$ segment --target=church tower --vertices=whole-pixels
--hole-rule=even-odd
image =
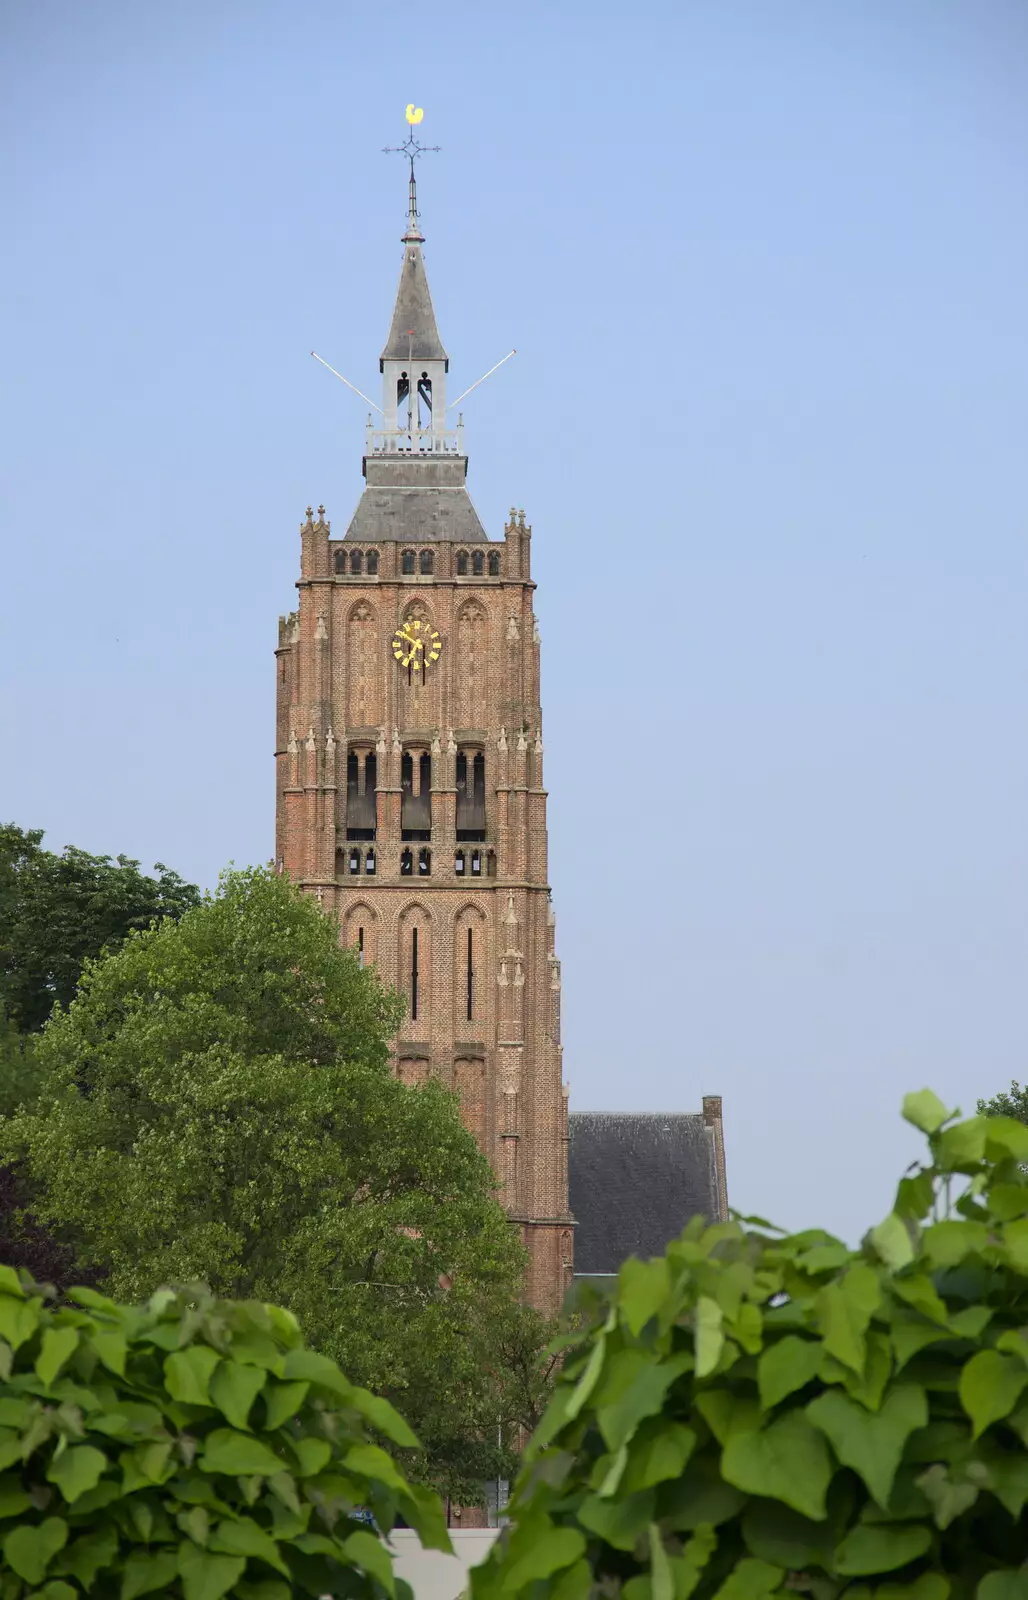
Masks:
[[[502,1200],[530,1255],[525,1297],[544,1312],[558,1309],[571,1276],[573,1223],[568,1207],[567,1098],[561,1075],[560,980],[548,883],[539,642],[530,565],[531,531],[523,512],[511,512],[501,540],[490,540],[468,495],[462,420],[450,427],[445,398],[449,364],[437,327],[424,265],[412,159],[408,218],[398,292],[380,364],[383,392],[380,423],[368,422],[363,461],[364,490],[343,538],[334,538],[322,506],[302,523],[298,611],[280,620],[277,656],[277,862],[340,921],[341,938],[407,998],[406,1016],[395,1044],[395,1071],[410,1084],[437,1077],[459,1095],[463,1117],[493,1167]]]

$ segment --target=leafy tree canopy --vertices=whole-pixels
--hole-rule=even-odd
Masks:
[[[523,1421],[538,1391],[539,1320],[517,1304],[524,1252],[495,1197],[489,1167],[460,1120],[456,1099],[439,1085],[410,1089],[391,1076],[388,1043],[400,1022],[400,1002],[338,942],[338,930],[315,903],[272,872],[226,873],[218,893],[173,921],[133,935],[115,952],[88,966],[70,1008],[57,1011],[36,1044],[38,1097],[0,1128],[0,1156],[22,1160],[31,1177],[35,1214],[72,1246],[79,1262],[107,1272],[110,1292],[128,1300],[147,1296],[160,1283],[204,1280],[219,1294],[281,1303],[295,1312],[312,1344],[339,1362],[354,1380],[394,1400],[423,1438],[430,1470],[452,1494],[471,1499],[496,1467],[497,1427]],[[522,1352],[521,1366],[507,1367],[504,1351],[511,1344]]]
[[[1028,1130],[1015,1118],[978,1116],[961,1122],[928,1090],[907,1096],[903,1114],[928,1136],[928,1160],[902,1177],[892,1211],[855,1251],[818,1229],[784,1238],[756,1217],[708,1227],[697,1217],[661,1258],[624,1263],[612,1298],[596,1300],[586,1337],[570,1351],[550,1405],[529,1447],[509,1510],[513,1525],[472,1576],[472,1600],[573,1600],[620,1594],[627,1600],[760,1600],[805,1593],[815,1600],[1021,1600],[1028,1588]]]
[[[69,845],[59,856],[42,848],[42,830],[24,830],[12,824],[0,825],[0,1007],[22,1033],[41,1029],[56,1001],[68,1005],[86,960],[158,918],[176,917],[199,901],[199,890],[158,862],[153,878],[141,872],[139,863],[126,857],[95,856]]]
[[[1009,1091],[1000,1093],[988,1100],[978,1100],[977,1107],[979,1114],[1012,1117],[1028,1125],[1028,1088],[1023,1088],[1016,1080],[1012,1080]]]
[[[203,1291],[158,1291],[144,1307],[121,1306],[86,1288],[71,1291],[77,1306],[54,1309],[36,1286],[3,1265],[0,1269],[0,1581],[5,1599],[81,1600],[83,1592],[130,1600],[153,1592],[179,1600],[283,1600],[329,1593],[357,1600],[411,1600],[410,1588],[394,1578],[391,1554],[383,1539],[400,1518],[417,1530],[426,1548],[449,1549],[441,1506],[431,1492],[408,1482],[378,1441],[416,1448],[417,1438],[387,1403],[348,1381],[333,1361],[305,1347],[294,1319],[279,1307],[214,1300]]]

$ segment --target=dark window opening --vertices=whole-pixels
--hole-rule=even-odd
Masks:
[[[365,871],[366,875],[371,876],[375,875],[376,869],[376,858],[374,848],[370,848],[367,852],[365,860]]]
[[[471,853],[471,875],[481,875],[481,852],[476,850]]]
[[[432,764],[429,752],[423,752],[416,756],[405,750],[401,760],[401,840],[408,842],[431,839],[432,814],[431,806]]]
[[[459,751],[456,760],[456,781],[457,795],[456,818],[456,834],[458,841],[467,842],[484,841],[486,834],[485,789],[485,758],[482,752],[471,753]]]
[[[358,963],[362,969],[364,965],[364,929],[362,925],[358,929]]]
[[[409,429],[413,424],[413,420],[410,414],[410,385],[407,373],[403,372],[397,382],[397,417],[398,425]],[[406,404],[407,410],[407,415],[405,420],[400,416]]]
[[[432,382],[428,375],[427,371],[423,371],[418,382],[418,396],[430,416],[432,409]]]
[[[346,836],[348,841],[374,840],[376,836],[376,804],[377,760],[375,752],[362,752],[351,749],[347,755],[346,778]]]
[[[345,573],[346,568],[346,554],[345,550],[337,549],[334,554],[334,569],[337,574]]]
[[[431,575],[434,570],[434,552],[430,550],[422,550],[420,553],[420,573],[423,575]]]
[[[412,934],[411,992],[411,1012],[412,1020],[417,1020],[418,1010],[418,931],[415,927]]]
[[[496,877],[496,852],[490,849],[487,853],[487,876],[492,877]],[[367,870],[374,870],[370,868]]]
[[[359,550],[353,550],[350,555],[350,570],[351,574],[358,575],[362,572],[363,560],[363,552]]]
[[[475,551],[472,555],[472,572],[474,576],[482,576],[484,569],[484,556],[482,551]]]
[[[456,875],[464,875],[465,871],[465,853],[461,850],[457,850],[455,855],[454,870]]]
[[[359,850],[354,848],[349,851],[348,868],[350,875],[358,875],[360,871],[361,858]]]
[[[459,551],[456,557],[456,573],[460,576],[465,576],[468,572],[468,555],[466,551]]]
[[[369,575],[377,575],[379,570],[379,554],[375,549],[367,552],[366,570]]]
[[[402,552],[401,565],[402,575],[412,575],[415,571],[415,552],[411,550],[406,550]]]
[[[500,557],[499,552],[489,552],[488,561],[488,571],[490,576],[497,577],[500,575]]]
[[[428,848],[423,848],[419,851],[418,866],[418,874],[421,876],[427,876],[431,874],[431,852]]]
[[[402,876],[413,875],[413,856],[411,850],[407,849],[402,852],[400,860],[400,870]]]
[[[474,1004],[474,977],[473,954],[473,933],[471,927],[467,931],[467,986],[466,997],[467,1007],[466,1014],[469,1021],[473,1020]]]

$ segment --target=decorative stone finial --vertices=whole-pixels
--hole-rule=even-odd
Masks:
[[[316,641],[322,641],[327,640],[328,636],[325,614],[323,612],[318,614],[314,636]]]
[[[288,754],[295,755],[298,750],[298,745],[295,730],[291,729],[287,746]]]
[[[527,737],[524,728],[519,730],[517,738],[517,748],[518,752],[526,752],[528,747]]]
[[[400,754],[402,749],[401,741],[399,736],[398,729],[394,727],[392,734],[392,750],[394,754]]]
[[[441,752],[441,743],[437,729],[433,734],[430,743],[430,750],[432,755],[439,755]]]
[[[323,504],[320,504],[318,508],[319,521],[324,521],[325,512],[325,508]],[[524,514],[522,511],[521,516],[523,521]]]
[[[514,905],[514,897],[512,892],[508,892],[508,905],[503,920],[506,925],[515,925],[517,921]]]
[[[313,509],[310,504],[306,509],[306,520],[308,524],[313,524]]]
[[[447,731],[447,743],[446,747],[448,755],[453,756],[457,754],[457,745],[452,728]]]
[[[291,642],[295,644],[299,642],[300,638],[300,628],[299,615],[295,614],[293,622],[291,637]]]
[[[506,960],[501,958],[497,979],[498,986],[502,987],[506,987],[508,983]]]
[[[524,985],[525,979],[521,960],[517,959],[515,965],[515,973],[513,981],[514,987],[520,987]]]
[[[316,743],[313,725],[309,727],[308,735],[306,741],[306,749],[313,752],[316,748]]]
[[[515,642],[520,638],[518,623],[516,614],[512,612],[509,616],[506,635],[508,642]]]
[[[385,727],[379,728],[379,735],[376,744],[376,753],[380,756],[385,756],[387,752],[387,732]]]
[[[534,751],[537,756],[543,754],[543,743],[540,729],[536,731],[534,746]]]
[[[326,737],[326,752],[330,753],[334,753],[336,746],[336,739],[330,723]]]
[[[526,516],[524,508],[519,508],[518,515],[518,522],[519,528],[525,528]]]
[[[537,645],[541,644],[541,637],[537,618],[533,614],[533,643]]]
[[[501,726],[497,742],[497,749],[503,753],[507,752],[508,747],[505,728]]]

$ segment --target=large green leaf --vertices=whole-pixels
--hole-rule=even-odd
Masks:
[[[648,1538],[650,1558],[650,1571],[652,1600],[673,1600],[675,1589],[674,1581],[667,1552],[665,1548],[659,1527],[651,1522],[648,1529]]]
[[[40,1322],[41,1304],[38,1299],[28,1300],[14,1298],[7,1294],[0,1294],[0,1335],[15,1352],[36,1332]]]
[[[3,1554],[8,1565],[24,1580],[34,1585],[41,1583],[51,1560],[64,1546],[68,1537],[68,1524],[60,1517],[51,1517],[36,1525],[21,1524],[8,1533],[3,1542]]]
[[[361,1413],[377,1430],[402,1448],[421,1448],[419,1440],[404,1419],[387,1400],[361,1387],[353,1386],[347,1398],[349,1404]]]
[[[814,1522],[776,1501],[756,1497],[748,1505],[742,1518],[742,1532],[747,1549],[753,1555],[767,1562],[792,1570],[803,1570],[813,1563],[826,1564],[835,1548],[836,1533],[827,1521]]]
[[[179,1549],[178,1564],[185,1600],[218,1600],[231,1589],[244,1572],[246,1564],[245,1558],[211,1553],[200,1548],[187,1541]]]
[[[349,1397],[353,1387],[341,1372],[337,1364],[329,1358],[311,1350],[300,1348],[289,1351],[286,1356],[281,1375],[285,1380],[302,1380],[316,1384],[345,1399]]]
[[[168,1356],[163,1365],[168,1391],[174,1399],[187,1404],[208,1405],[212,1404],[209,1389],[210,1378],[221,1358],[217,1351],[202,1345],[193,1345]]]
[[[343,1544],[343,1550],[352,1562],[378,1580],[390,1595],[395,1595],[395,1582],[391,1558],[383,1544],[370,1532],[359,1530],[347,1538]]]
[[[348,1471],[360,1474],[373,1482],[380,1482],[391,1488],[401,1490],[406,1487],[404,1480],[392,1458],[378,1446],[367,1444],[353,1445],[346,1451],[345,1464]]]
[[[639,1492],[666,1480],[679,1477],[696,1445],[697,1435],[693,1430],[683,1425],[660,1419],[657,1430],[651,1437],[642,1439],[637,1435],[627,1456],[623,1485],[626,1492]]]
[[[878,1412],[870,1412],[857,1402],[835,1390],[829,1391],[807,1405],[806,1414],[810,1421],[827,1436],[840,1462],[858,1472],[879,1505],[886,1509],[906,1441],[912,1432],[928,1423],[928,1406],[924,1390],[919,1385],[905,1384],[890,1390]]]
[[[633,1336],[637,1336],[646,1324],[661,1308],[669,1296],[671,1277],[667,1257],[659,1257],[645,1262],[633,1257],[622,1265],[619,1275],[619,1303],[626,1322]]]
[[[785,1575],[784,1569],[755,1557],[743,1557],[737,1562],[733,1571],[716,1592],[715,1600],[767,1600],[770,1596],[780,1592],[779,1586]]]
[[[905,1095],[902,1105],[902,1115],[909,1122],[927,1134],[934,1134],[953,1115],[946,1108],[942,1101],[929,1088]]]
[[[993,1350],[982,1350],[973,1355],[960,1372],[959,1397],[964,1410],[971,1419],[976,1439],[992,1422],[1008,1417],[1028,1382],[1028,1371],[1022,1361]]]
[[[692,1357],[685,1352],[666,1361],[656,1362],[644,1359],[638,1363],[627,1385],[611,1404],[598,1403],[597,1421],[609,1449],[615,1450],[630,1439],[641,1421],[660,1411],[669,1387],[692,1365]],[[617,1359],[622,1360],[642,1352],[626,1351]]]
[[[759,1358],[757,1368],[761,1405],[769,1411],[791,1393],[806,1386],[817,1375],[823,1349],[817,1340],[803,1338],[797,1335],[787,1335],[768,1346]]]
[[[108,1463],[107,1457],[100,1451],[89,1445],[71,1447],[52,1460],[45,1476],[58,1486],[65,1500],[70,1504],[79,1499],[81,1495],[95,1487]]]
[[[138,1596],[158,1590],[171,1590],[178,1573],[178,1557],[175,1551],[157,1552],[133,1552],[126,1558],[122,1577],[121,1600],[135,1600]]]
[[[281,1555],[278,1544],[267,1532],[251,1519],[243,1518],[237,1520],[223,1520],[208,1541],[208,1548],[214,1552],[252,1557],[262,1560],[277,1570],[288,1579],[291,1574]]]
[[[716,1367],[725,1342],[723,1329],[724,1311],[717,1301],[706,1295],[699,1295],[695,1311],[695,1369],[697,1378],[701,1379],[713,1372]]]
[[[825,1348],[831,1355],[858,1374],[862,1372],[866,1358],[865,1334],[872,1316],[881,1303],[881,1289],[877,1274],[869,1267],[859,1264],[852,1267],[837,1283],[829,1284],[819,1292],[816,1303],[819,1323]]]
[[[983,1578],[976,1589],[975,1600],[1023,1600],[1028,1590],[1028,1562],[1020,1568],[994,1572]]]
[[[263,1391],[263,1400],[265,1408],[265,1427],[270,1430],[275,1430],[292,1417],[301,1409],[311,1386],[306,1382],[290,1382],[278,1383],[271,1380],[266,1385]]]
[[[42,1335],[40,1352],[35,1363],[35,1370],[44,1384],[49,1388],[62,1368],[77,1348],[79,1341],[78,1331],[72,1327],[47,1328]]]
[[[898,1270],[906,1266],[913,1260],[915,1253],[910,1231],[903,1219],[894,1210],[879,1224],[871,1230],[871,1240],[879,1256],[893,1270]]]
[[[204,1472],[234,1475],[270,1475],[281,1471],[285,1463],[260,1439],[229,1429],[217,1429],[207,1436],[204,1449],[198,1464]]]
[[[898,1525],[857,1525],[843,1540],[836,1550],[835,1566],[838,1573],[847,1576],[863,1576],[876,1575],[896,1570],[921,1556],[930,1548],[932,1537],[930,1529],[925,1527]]]
[[[536,1538],[527,1552],[514,1562],[505,1574],[502,1585],[504,1591],[514,1593],[537,1580],[547,1578],[578,1560],[585,1553],[586,1545],[584,1537],[577,1529],[550,1526]]]
[[[722,1454],[721,1469],[725,1480],[747,1492],[779,1500],[817,1521],[825,1517],[825,1495],[832,1476],[832,1463],[823,1437],[801,1414],[788,1413],[760,1432],[739,1432],[729,1438]]]
[[[581,1524],[614,1548],[628,1551],[632,1550],[637,1540],[647,1528],[653,1518],[654,1496],[652,1490],[613,1500],[603,1498],[598,1495],[588,1496],[578,1509],[578,1519]]]
[[[210,1400],[236,1429],[249,1429],[248,1416],[254,1400],[265,1384],[267,1373],[265,1369],[251,1365],[243,1365],[236,1361],[225,1359],[220,1362],[209,1382]]]

